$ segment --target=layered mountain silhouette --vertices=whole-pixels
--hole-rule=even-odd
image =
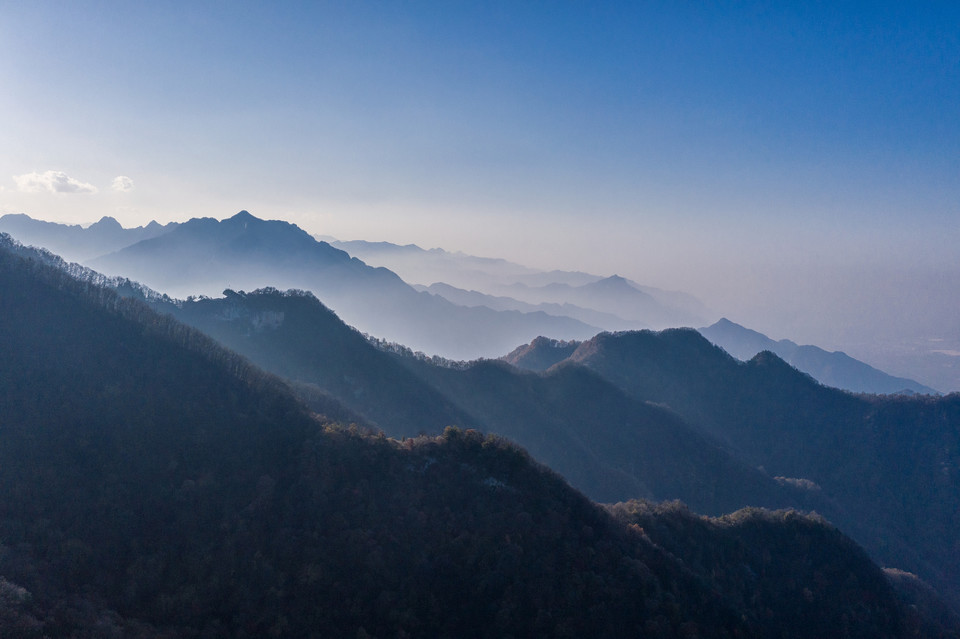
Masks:
[[[690,328],[655,332],[643,331],[599,335],[579,345],[558,367],[571,362],[586,366],[635,398],[667,406],[726,444],[735,457],[789,483],[819,490],[844,509],[838,524],[850,531],[883,562],[917,571],[958,602],[960,578],[957,544],[960,533],[960,430],[960,395],[911,397],[855,395],[824,386],[766,350],[747,362],[739,362]],[[549,358],[557,349],[543,342],[523,355],[535,359],[538,348]],[[860,525],[866,522],[875,527],[875,536]]]
[[[532,304],[504,296],[495,296],[471,290],[469,291],[438,282],[426,287],[417,285],[416,289],[440,296],[456,304],[464,306],[483,306],[496,310],[509,310],[525,312],[542,312],[552,315],[570,317],[591,325],[600,326],[608,330],[619,330],[648,328],[647,324],[637,321],[626,320],[615,315],[598,311],[568,303],[546,303]]]
[[[82,262],[118,250],[142,240],[159,236],[176,228],[176,223],[161,225],[154,221],[144,227],[124,229],[115,218],[105,216],[95,223],[87,227],[76,225],[67,225],[36,220],[24,214],[7,214],[0,217],[0,231],[9,234],[25,244],[43,247],[70,261]]]
[[[509,261],[384,242],[340,242],[330,238],[330,245],[346,250],[370,264],[388,266],[409,282],[443,279],[427,286],[415,285],[415,290],[428,292],[458,306],[477,307],[467,318],[469,325],[486,324],[493,337],[515,333],[514,341],[503,337],[500,351],[476,345],[462,346],[485,333],[472,330],[465,335],[427,323],[429,329],[392,334],[389,327],[372,323],[384,315],[366,308],[352,316],[346,305],[338,311],[367,332],[429,352],[459,359],[498,355],[541,332],[565,340],[576,334],[585,339],[599,330],[623,330],[685,324],[690,325],[709,312],[692,295],[640,285],[616,276],[608,278],[580,272],[535,270]],[[886,393],[909,392],[928,393],[936,391],[912,380],[889,376],[840,353],[829,353],[812,346],[798,346],[788,340],[775,341],[724,320],[701,330],[743,360],[767,349],[826,384],[857,392]],[[177,229],[178,224],[159,225],[155,222],[137,229],[123,229],[115,219],[106,217],[87,228],[40,221],[20,214],[0,216],[0,231],[7,231],[25,243],[45,247],[72,260],[84,262]],[[237,277],[203,278],[201,272],[172,268],[174,276],[156,280],[155,287],[162,281],[174,296],[186,297],[199,288],[207,295],[217,297],[225,287],[248,289],[270,285],[291,286],[289,274],[275,282],[249,276],[242,264],[233,271]],[[496,311],[516,311],[529,316],[521,319],[514,314],[491,316],[481,306]],[[477,286],[477,290],[463,289],[448,282]],[[184,276],[198,283],[194,287],[183,285]],[[617,309],[624,317],[597,308]],[[635,313],[646,318],[624,319]],[[285,243],[279,235],[275,244]],[[286,226],[303,235],[295,226]],[[334,300],[324,295],[328,305]],[[652,297],[654,312],[649,313]],[[434,311],[449,312],[449,307]],[[428,306],[436,302],[420,301]],[[529,330],[539,325],[542,330]]]
[[[775,341],[756,331],[743,327],[724,318],[712,325],[698,330],[707,339],[740,360],[747,361],[763,351],[772,352],[789,364],[827,386],[858,393],[907,395],[916,394],[940,394],[935,390],[910,379],[892,376],[840,352],[830,352],[815,346],[801,346],[789,340]],[[522,369],[543,371],[569,356],[582,342],[557,340],[540,336],[532,342],[518,347],[501,359]]]
[[[153,303],[155,307],[206,333],[265,369],[297,383],[299,388],[313,387],[337,399],[356,413],[365,425],[382,428],[395,436],[415,436],[422,432],[439,433],[448,425],[475,426],[468,416],[434,388],[413,375],[391,355],[377,348],[364,336],[343,322],[312,295],[300,292],[283,293],[275,289],[264,289],[251,293],[228,291],[224,298],[190,300],[177,303]]]
[[[91,261],[87,264],[101,272],[129,277],[178,298],[193,295],[219,296],[225,288],[252,290],[268,286],[309,290],[321,297],[346,321],[362,331],[424,351],[458,359],[493,356],[513,347],[519,334],[530,340],[539,332],[562,338],[587,337],[598,329],[577,320],[540,313],[499,312],[486,308],[465,308],[429,294],[417,292],[388,269],[371,267],[324,242],[319,242],[291,223],[261,220],[244,211],[221,222],[210,218],[190,220],[170,232]]]
[[[655,499],[681,499],[703,513],[718,514],[748,505],[813,509],[828,516],[888,564],[917,571],[947,591],[957,584],[950,548],[955,477],[936,474],[953,465],[956,398],[927,399],[858,397],[824,387],[768,353],[745,364],[737,361],[692,330],[602,335],[583,343],[539,339],[516,353],[513,362],[549,372],[542,374],[525,373],[492,360],[454,366],[418,357],[399,347],[383,353],[339,321],[314,298],[300,294],[267,290],[232,294],[225,299],[188,301],[172,312],[272,371],[330,394],[395,437],[438,432],[447,424],[458,424],[504,435],[520,444],[595,500],[616,501],[638,496]],[[932,523],[930,530],[916,530],[906,523],[921,518]],[[917,425],[936,434],[929,440],[913,431]]]
[[[694,298],[678,293],[669,293],[642,286],[616,275],[579,285],[572,285],[564,283],[552,283],[541,286],[532,286],[522,283],[498,287],[499,293],[535,304],[552,303],[567,303],[613,315],[626,321],[637,322],[656,328],[692,325],[697,323],[701,316],[694,308],[704,309]],[[661,294],[674,303],[660,301]]]
[[[633,400],[609,383],[579,366],[545,377],[527,374],[492,360],[452,366],[417,357],[405,349],[381,350],[346,325],[312,296],[271,290],[230,294],[225,299],[206,299],[158,305],[270,371],[333,396],[365,420],[396,437],[441,432],[446,425],[457,425],[495,432],[523,445],[536,459],[561,473],[576,487],[602,502],[633,498],[682,499],[701,512],[720,514],[745,506],[831,508],[805,492],[786,487],[731,458],[712,441],[662,409]]]
[[[418,284],[459,304],[528,310],[531,306],[549,313],[574,317],[609,330],[628,328],[697,325],[709,313],[701,302],[689,294],[644,286],[617,276],[607,278],[582,272],[560,271],[538,271],[507,260],[480,257],[436,249],[425,250],[415,245],[397,245],[384,242],[349,241],[340,242],[330,238],[332,244],[369,263],[389,268],[409,282]],[[490,296],[482,299],[477,294]]]
[[[318,237],[372,265],[383,266],[397,273],[406,281],[415,284],[428,284],[441,281],[456,287],[486,289],[501,282],[515,282],[529,276],[536,276],[539,271],[503,259],[479,257],[437,248],[425,249],[413,244],[399,245],[387,242],[351,241],[341,241],[323,236]],[[588,276],[581,283],[592,280]]]
[[[918,588],[901,600],[890,579],[851,541],[817,517],[749,510],[714,521],[677,509],[632,502],[607,510],[594,505],[518,449],[496,438],[451,428],[440,437],[398,441],[334,426],[308,414],[283,383],[195,331],[134,301],[9,249],[9,240],[0,236],[0,347],[0,416],[0,630],[4,636],[236,637],[253,636],[646,636],[759,637],[770,636],[933,637],[950,631],[934,617],[917,614]],[[267,330],[278,318],[263,315],[258,325]]]
[[[786,339],[775,341],[764,335],[723,318],[709,327],[698,329],[706,338],[739,359],[748,360],[763,351],[770,351],[799,370],[810,375],[825,385],[854,392],[880,394],[938,394],[935,390],[910,379],[892,376],[851,357],[842,352],[829,352],[816,346],[800,345]]]
[[[286,337],[277,333],[304,309],[327,316],[326,331],[335,336],[342,325],[316,300],[304,294],[262,291],[212,300],[189,300],[182,304],[152,299],[186,316],[187,309],[205,309],[190,322],[228,325],[238,336],[236,348],[254,358],[273,356],[278,373],[297,380],[299,392],[321,413],[355,416],[400,437],[438,431],[449,423],[501,433],[519,442],[591,496],[608,501],[638,496],[681,498],[702,511],[715,514],[746,504],[816,508],[861,542],[882,562],[916,572],[957,601],[960,576],[956,558],[958,481],[958,397],[859,397],[824,387],[768,352],[740,363],[691,330],[602,334],[581,344],[559,361],[558,352],[569,348],[547,340],[531,344],[517,360],[550,369],[541,375],[525,374],[493,361],[455,366],[418,357],[396,345],[366,358],[377,363],[351,370],[358,333],[340,354],[304,363],[296,359],[327,347],[321,339],[304,339],[314,320],[304,321]],[[190,241],[176,240],[191,262],[226,272],[231,253],[258,256],[259,238],[302,231],[284,223],[248,237],[249,225],[273,224],[241,215],[224,222],[204,221]],[[355,268],[363,277],[399,282],[391,272],[372,268],[328,246],[333,272]],[[321,255],[299,256],[294,243],[288,252],[297,271],[308,258],[323,264]],[[261,356],[240,346],[249,335],[261,335]],[[270,296],[297,301],[288,308],[271,308]],[[180,228],[137,245],[140,250],[179,232]],[[248,311],[239,309],[250,299],[265,303]],[[376,358],[389,353],[394,366]],[[331,373],[325,369],[331,361],[339,362]],[[320,244],[307,236],[304,247]],[[679,477],[664,468],[682,469]]]

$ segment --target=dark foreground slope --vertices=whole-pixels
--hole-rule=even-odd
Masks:
[[[0,417],[0,637],[651,636],[771,636],[780,624],[793,624],[793,613],[751,596],[753,584],[737,592],[718,592],[716,574],[742,570],[737,556],[725,564],[719,548],[730,540],[705,533],[696,543],[720,562],[688,562],[630,524],[612,517],[509,444],[471,432],[449,430],[441,437],[398,442],[331,427],[306,414],[279,383],[195,332],[103,290],[0,250]],[[807,561],[811,569],[784,582],[773,569],[756,574],[760,585],[777,593],[802,586],[821,604],[789,636],[819,636],[826,627],[832,636],[907,637],[923,627],[910,619],[877,568],[821,522],[803,519],[804,524],[744,542],[766,548],[762,556]],[[803,558],[796,551],[814,545],[824,550]]]
[[[791,637],[799,627],[811,635],[823,637],[848,636],[859,631],[861,613],[869,614],[870,603],[861,599],[863,587],[878,586],[885,577],[877,573],[863,576],[872,581],[872,586],[849,580],[849,569],[865,559],[864,551],[817,517],[805,517],[789,511],[772,512],[756,509],[746,509],[718,518],[707,518],[692,513],[679,503],[654,504],[632,501],[611,506],[610,511],[622,522],[640,528],[646,537],[670,554],[681,559],[689,570],[706,577],[711,588],[731,607],[759,611],[778,610],[783,612],[777,619],[744,618],[747,624],[769,636]],[[928,615],[924,621],[914,618],[916,632],[948,635],[946,628],[957,622],[952,615],[934,602],[942,616]],[[833,584],[828,590],[811,589],[810,583]],[[839,603],[831,613],[825,610]]]

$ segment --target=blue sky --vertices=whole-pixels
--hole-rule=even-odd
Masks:
[[[798,311],[826,302],[815,297],[826,278],[837,285],[835,299],[849,297],[853,277],[913,272],[954,285],[960,215],[960,4],[953,2],[878,3],[832,2],[514,2],[462,2],[0,2],[0,210],[67,222],[90,222],[110,214],[127,226],[202,216],[226,217],[241,209],[341,238],[409,242],[513,259],[537,266],[621,273],[648,284],[688,289],[716,306],[751,310],[758,328],[803,339]],[[770,301],[785,279],[816,299]]]

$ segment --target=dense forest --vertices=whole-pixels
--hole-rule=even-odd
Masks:
[[[749,511],[716,520],[640,502],[600,508],[510,442],[476,431],[449,427],[440,436],[393,439],[354,425],[337,425],[298,402],[288,386],[202,334],[133,300],[0,248],[0,417],[0,629],[4,637],[245,637],[762,636],[936,637],[949,628],[902,595],[856,545],[821,519],[796,514]],[[329,412],[350,412],[328,396]]]

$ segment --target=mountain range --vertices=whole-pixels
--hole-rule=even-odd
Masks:
[[[570,317],[589,324],[603,327],[609,330],[621,330],[641,328],[649,328],[649,325],[639,321],[626,320],[613,314],[595,310],[566,302],[558,303],[543,302],[535,304],[521,301],[512,297],[491,295],[472,290],[468,291],[440,282],[435,282],[429,286],[415,285],[415,289],[440,296],[455,304],[472,307],[482,306],[496,310],[511,310],[525,312],[542,312],[553,315]],[[585,286],[596,286],[599,282],[583,285]]]
[[[415,356],[409,349],[370,341],[347,326],[310,294],[264,290],[179,303],[155,302],[155,306],[202,330],[263,367],[293,381],[296,387],[323,392],[346,405],[361,421],[397,437],[438,432],[452,424],[501,434],[518,443],[593,499],[613,502],[640,496],[652,499],[681,499],[700,512],[717,515],[744,506],[793,507],[825,514],[885,563],[918,572],[946,593],[956,593],[957,566],[953,549],[960,522],[955,519],[960,441],[957,397],[860,397],[822,386],[767,351],[743,364],[690,330],[603,334],[583,343],[538,339],[523,349],[517,364],[537,360],[543,373],[524,372],[499,362],[454,363]]]
[[[711,326],[698,329],[706,338],[739,359],[746,361],[762,351],[770,351],[799,370],[810,375],[825,385],[860,393],[889,394],[915,393],[922,394],[937,394],[936,390],[910,379],[891,376],[841,352],[829,352],[813,345],[799,345],[792,341],[784,339],[776,341],[762,334],[723,318]]]
[[[295,226],[284,222],[261,220],[243,211],[228,220],[193,219],[183,225],[154,223],[137,229],[124,229],[110,217],[86,228],[36,221],[25,215],[0,216],[0,230],[11,229],[22,241],[64,253],[70,260],[97,253],[98,257],[80,260],[102,271],[132,278],[178,298],[197,294],[219,297],[225,288],[252,290],[263,286],[312,290],[349,323],[368,333],[421,351],[455,359],[495,357],[542,334],[555,339],[585,339],[600,331],[693,325],[708,311],[691,295],[641,285],[618,276],[602,277],[580,272],[540,271],[507,261],[389,243],[317,241]],[[910,379],[893,377],[840,353],[833,353],[783,340],[777,342],[724,320],[701,331],[742,359],[768,349],[826,384],[859,393],[936,392]],[[411,287],[386,268],[373,268],[331,246],[348,249],[371,263],[399,268],[405,277],[444,277],[451,282],[478,282],[484,290],[464,290],[444,281]]]
[[[512,346],[521,334],[531,340],[539,330],[568,338],[590,336],[598,329],[576,320],[539,313],[499,312],[486,308],[464,308],[439,297],[416,291],[386,268],[374,268],[340,250],[316,240],[296,226],[285,222],[261,220],[244,211],[221,222],[210,218],[191,220],[163,235],[137,243],[86,263],[98,271],[129,277],[178,298],[193,295],[218,295],[227,288],[251,290],[267,286],[309,290],[325,299],[344,320],[363,331],[420,350],[459,359],[492,356]]]
[[[394,439],[332,424],[300,405],[287,385],[193,329],[84,278],[78,280],[0,235],[0,380],[0,631],[10,637],[223,637],[392,636],[913,637],[956,636],[956,627],[923,585],[904,573],[879,570],[856,544],[818,517],[747,509],[719,519],[702,518],[678,506],[659,506],[633,501],[605,508],[592,503],[512,444],[472,431],[448,427],[441,436]],[[268,331],[284,326],[287,316],[263,314],[250,329]],[[600,379],[579,366],[570,371]]]
[[[435,248],[426,250],[414,245],[396,245],[385,242],[337,241],[330,238],[331,243],[372,264],[389,268],[408,281],[457,303],[483,304],[492,308],[530,309],[566,315],[590,322],[590,318],[607,330],[629,328],[695,325],[710,313],[699,300],[689,294],[644,286],[618,276],[604,277],[581,272],[559,271],[539,271],[506,260],[480,257]]]
[[[582,285],[602,278],[598,276],[580,272],[557,271],[545,272],[499,258],[490,258],[449,251],[439,248],[424,249],[414,244],[399,245],[388,242],[372,242],[361,240],[341,241],[329,236],[316,236],[370,264],[389,268],[412,284],[428,284],[442,281],[454,287],[487,291],[499,285],[520,282],[532,286],[540,286],[556,282],[560,282],[572,285]]]
[[[0,217],[0,232],[4,232],[26,244],[43,247],[70,261],[83,262],[121,249],[142,240],[159,236],[172,230],[178,226],[175,222],[161,225],[154,221],[144,227],[124,229],[116,219],[105,216],[95,223],[86,227],[48,222],[34,219],[24,214],[7,214]]]
[[[400,246],[383,242],[338,242],[330,238],[332,243],[371,264],[391,268],[407,281],[423,286],[441,283],[436,292],[460,303],[502,305],[520,309],[526,305],[555,304],[563,306],[571,315],[581,308],[620,318],[574,316],[609,331],[642,328],[697,327],[722,316],[689,294],[646,286],[627,280],[631,286],[653,297],[661,309],[636,317],[616,303],[592,306],[595,302],[572,297],[577,287],[604,279],[601,275],[567,271],[539,271],[503,260],[493,260],[435,248],[426,250],[414,245]],[[927,387],[947,392],[960,390],[957,337],[948,322],[928,321],[927,313],[917,311],[932,302],[942,311],[959,299],[936,287],[934,280],[911,296],[917,304],[890,310],[902,325],[912,326],[906,332],[886,333],[877,327],[896,323],[887,319],[850,313],[843,319],[843,328],[825,331],[823,339],[859,359],[898,377],[922,382],[913,382],[908,388]],[[795,363],[816,376],[821,369],[827,374],[820,381],[854,391],[886,393],[900,391],[905,387],[892,388],[884,382],[873,388],[870,374],[854,374],[851,385],[844,385],[847,373],[837,376],[819,363],[820,355],[816,353],[809,365],[800,357]],[[868,271],[862,275],[872,283],[864,289],[883,294],[876,275]],[[798,328],[808,324],[807,333],[818,322],[812,317],[795,323]],[[846,369],[853,363],[837,361],[835,367]],[[539,308],[552,313],[565,310],[545,307]],[[743,309],[726,308],[725,313],[743,312]],[[949,313],[940,312],[936,317],[952,317]],[[477,293],[491,297],[478,301]]]
[[[819,491],[844,509],[842,525],[886,562],[920,572],[959,602],[960,566],[957,542],[960,531],[960,395],[915,397],[856,395],[823,386],[766,350],[745,363],[738,361],[691,329],[676,329],[657,333],[646,331],[601,334],[585,342],[546,372],[574,363],[588,367],[634,398],[670,407],[684,419],[720,440],[736,458],[788,483]],[[554,358],[564,349],[540,341],[547,351],[539,360]],[[538,359],[532,347],[523,356],[528,359]],[[876,526],[874,535],[860,525]]]
[[[381,350],[348,327],[311,296],[263,289],[252,293],[232,293],[224,299],[188,301],[166,310],[181,320],[205,332],[270,371],[327,392],[373,425],[396,437],[438,432],[452,424],[495,432],[523,445],[535,458],[563,474],[572,484],[600,501],[619,501],[635,496],[661,499],[681,498],[705,513],[721,514],[746,505],[799,506],[803,500],[754,469],[737,464],[707,438],[680,421],[668,411],[636,401],[582,367],[570,367],[547,377],[531,375],[492,360],[452,366],[417,357],[405,349]],[[703,457],[691,473],[663,473],[664,465],[643,457],[652,450],[671,457],[676,465],[687,464],[690,457]]]

